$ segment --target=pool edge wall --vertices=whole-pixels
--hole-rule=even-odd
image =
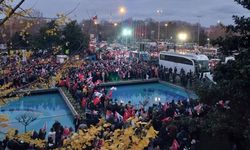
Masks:
[[[155,78],[154,79],[150,79],[146,80],[147,79],[143,80],[136,80],[124,81],[112,82],[102,83],[99,85],[97,86],[100,87],[106,87],[115,86],[126,85],[141,84],[152,83],[159,82],[159,79]]]

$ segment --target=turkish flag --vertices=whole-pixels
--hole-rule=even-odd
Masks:
[[[172,118],[171,117],[167,117],[163,119],[160,121],[168,123],[172,121]]]
[[[114,91],[110,90],[108,96],[108,98],[111,98],[113,93],[113,92]]]
[[[180,146],[177,141],[178,140],[174,139],[172,145],[171,146],[171,150],[178,150]]]
[[[83,108],[84,106],[85,108],[87,101],[85,98],[83,98],[81,103]]]
[[[99,101],[101,101],[99,97],[96,97],[93,101],[93,102],[95,106],[101,102]]]
[[[80,80],[81,81],[85,80],[84,79],[84,75],[83,74],[79,74],[78,77]]]
[[[68,76],[66,79],[66,85],[69,89],[70,87],[70,80]]]

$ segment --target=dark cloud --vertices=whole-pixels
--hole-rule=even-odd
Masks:
[[[232,23],[232,15],[241,15],[250,16],[249,10],[247,10],[238,5],[232,0],[27,0],[24,7],[32,7],[35,3],[35,8],[41,11],[45,16],[50,17],[54,17],[58,13],[64,13],[69,11],[76,7],[79,3],[78,9],[71,15],[74,18],[79,20],[89,18],[96,14],[102,19],[107,19],[116,21],[121,19],[117,12],[119,6],[125,6],[128,11],[125,17],[128,18],[134,18],[139,19],[152,18],[156,20],[181,20],[190,22],[195,23],[200,19],[201,24],[207,26],[214,24],[219,20],[226,24]],[[163,13],[159,16],[156,12],[157,8],[163,10]],[[199,18],[196,16],[202,16]]]

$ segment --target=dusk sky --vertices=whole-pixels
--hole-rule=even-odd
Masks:
[[[118,10],[119,6],[125,6],[127,10],[126,16],[122,19],[128,18],[139,19],[152,18],[156,20],[179,20],[194,23],[198,22],[198,19],[203,26],[208,26],[216,24],[219,19],[223,24],[229,24],[233,23],[232,15],[241,15],[250,16],[250,11],[242,7],[232,0],[27,0],[24,5],[23,8],[33,7],[38,10],[42,12],[44,17],[55,17],[57,13],[66,13],[72,10],[77,7],[77,9],[69,16],[73,19],[76,19],[80,21],[83,19],[86,19],[97,14],[100,20],[109,20],[116,21],[121,20],[122,17],[118,15]],[[156,10],[164,10],[161,16],[157,15]]]

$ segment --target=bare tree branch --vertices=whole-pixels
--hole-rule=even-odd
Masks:
[[[25,127],[25,131],[26,133],[26,128],[27,126],[38,118],[38,116],[32,113],[25,113],[23,114],[22,114],[16,117],[16,120],[20,123]]]
[[[24,9],[21,7],[19,7],[20,10],[25,13],[30,17],[33,17],[29,14],[31,13],[29,13]],[[20,14],[22,13],[17,12],[13,13],[18,16],[25,17],[27,16]],[[11,9],[12,9],[12,7],[6,4],[3,4],[3,6],[8,8]]]
[[[0,23],[0,27],[1,26],[12,16],[15,12],[25,1],[26,0],[21,0],[11,11]]]

